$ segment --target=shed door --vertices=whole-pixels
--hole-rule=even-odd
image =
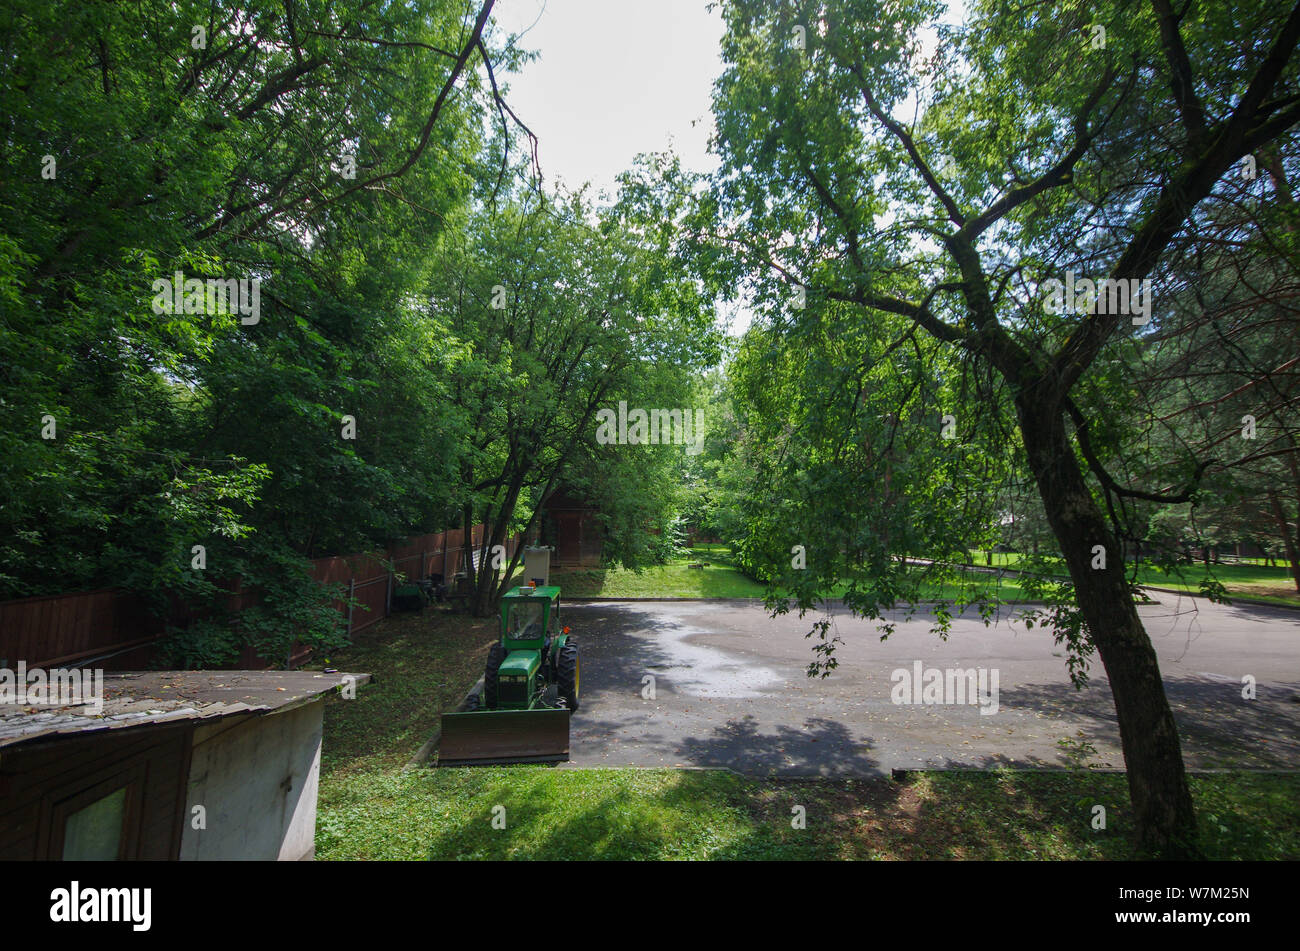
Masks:
[[[582,518],[580,512],[555,512],[554,516],[556,528],[556,562],[567,564],[574,564],[579,561],[581,546],[581,526]]]

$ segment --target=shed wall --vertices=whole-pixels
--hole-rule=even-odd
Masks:
[[[216,723],[201,725],[195,730],[180,855],[183,860],[293,860],[313,858],[324,702],[319,699],[288,711],[226,719]],[[206,829],[193,829],[194,806],[204,806]]]

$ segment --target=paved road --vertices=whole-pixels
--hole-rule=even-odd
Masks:
[[[675,765],[726,766],[754,774],[866,775],[915,766],[1066,765],[1057,741],[1067,737],[1094,745],[1093,765],[1123,766],[1110,688],[1099,661],[1093,658],[1090,686],[1077,693],[1069,683],[1064,657],[1049,633],[1005,617],[987,629],[976,617],[958,618],[947,642],[930,633],[927,619],[904,620],[884,643],[872,624],[836,610],[831,635],[840,637],[839,667],[825,680],[805,677],[813,642],[804,638],[813,616],[770,618],[759,605],[713,602],[610,602],[565,605],[565,618],[582,649],[582,709],[571,721],[572,766]],[[1139,609],[1157,651],[1190,766],[1300,768],[1300,612],[1253,606],[1221,606],[1162,592],[1160,604]],[[992,710],[992,671],[997,670],[997,713],[981,714],[981,704],[893,704],[895,669],[914,670],[918,661],[924,668],[987,670],[985,709]],[[1244,675],[1257,681],[1257,700],[1241,698]],[[644,697],[646,676],[654,677],[654,699]]]

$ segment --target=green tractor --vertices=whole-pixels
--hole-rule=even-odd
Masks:
[[[560,625],[560,588],[553,586],[519,586],[501,598],[501,639],[490,648],[485,668],[481,693],[470,697],[464,711],[443,715],[438,762],[440,766],[482,764],[561,761],[569,759],[569,716],[578,709],[580,698],[580,662],[578,650],[567,628]]]

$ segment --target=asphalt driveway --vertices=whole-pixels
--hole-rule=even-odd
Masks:
[[[565,604],[564,615],[582,649],[582,709],[571,720],[571,766],[725,766],[753,774],[820,775],[872,775],[900,767],[1020,765],[1063,766],[1070,761],[1058,741],[1069,741],[1097,766],[1123,766],[1110,688],[1100,663],[1094,656],[1089,687],[1076,692],[1050,633],[1006,617],[986,628],[976,616],[957,618],[947,642],[930,633],[926,617],[900,622],[883,643],[873,624],[836,609],[830,635],[843,639],[836,652],[840,666],[826,679],[809,679],[805,674],[814,642],[805,638],[814,617],[769,617],[758,603],[660,601]],[[1250,606],[1224,606],[1161,592],[1161,603],[1139,609],[1154,642],[1182,736],[1186,762],[1193,767],[1300,768],[1300,611]],[[894,704],[902,669],[914,675],[919,661],[922,671],[984,669],[986,693],[963,702]],[[1257,699],[1242,699],[1243,676],[1255,678]],[[926,700],[918,686],[913,699]]]

